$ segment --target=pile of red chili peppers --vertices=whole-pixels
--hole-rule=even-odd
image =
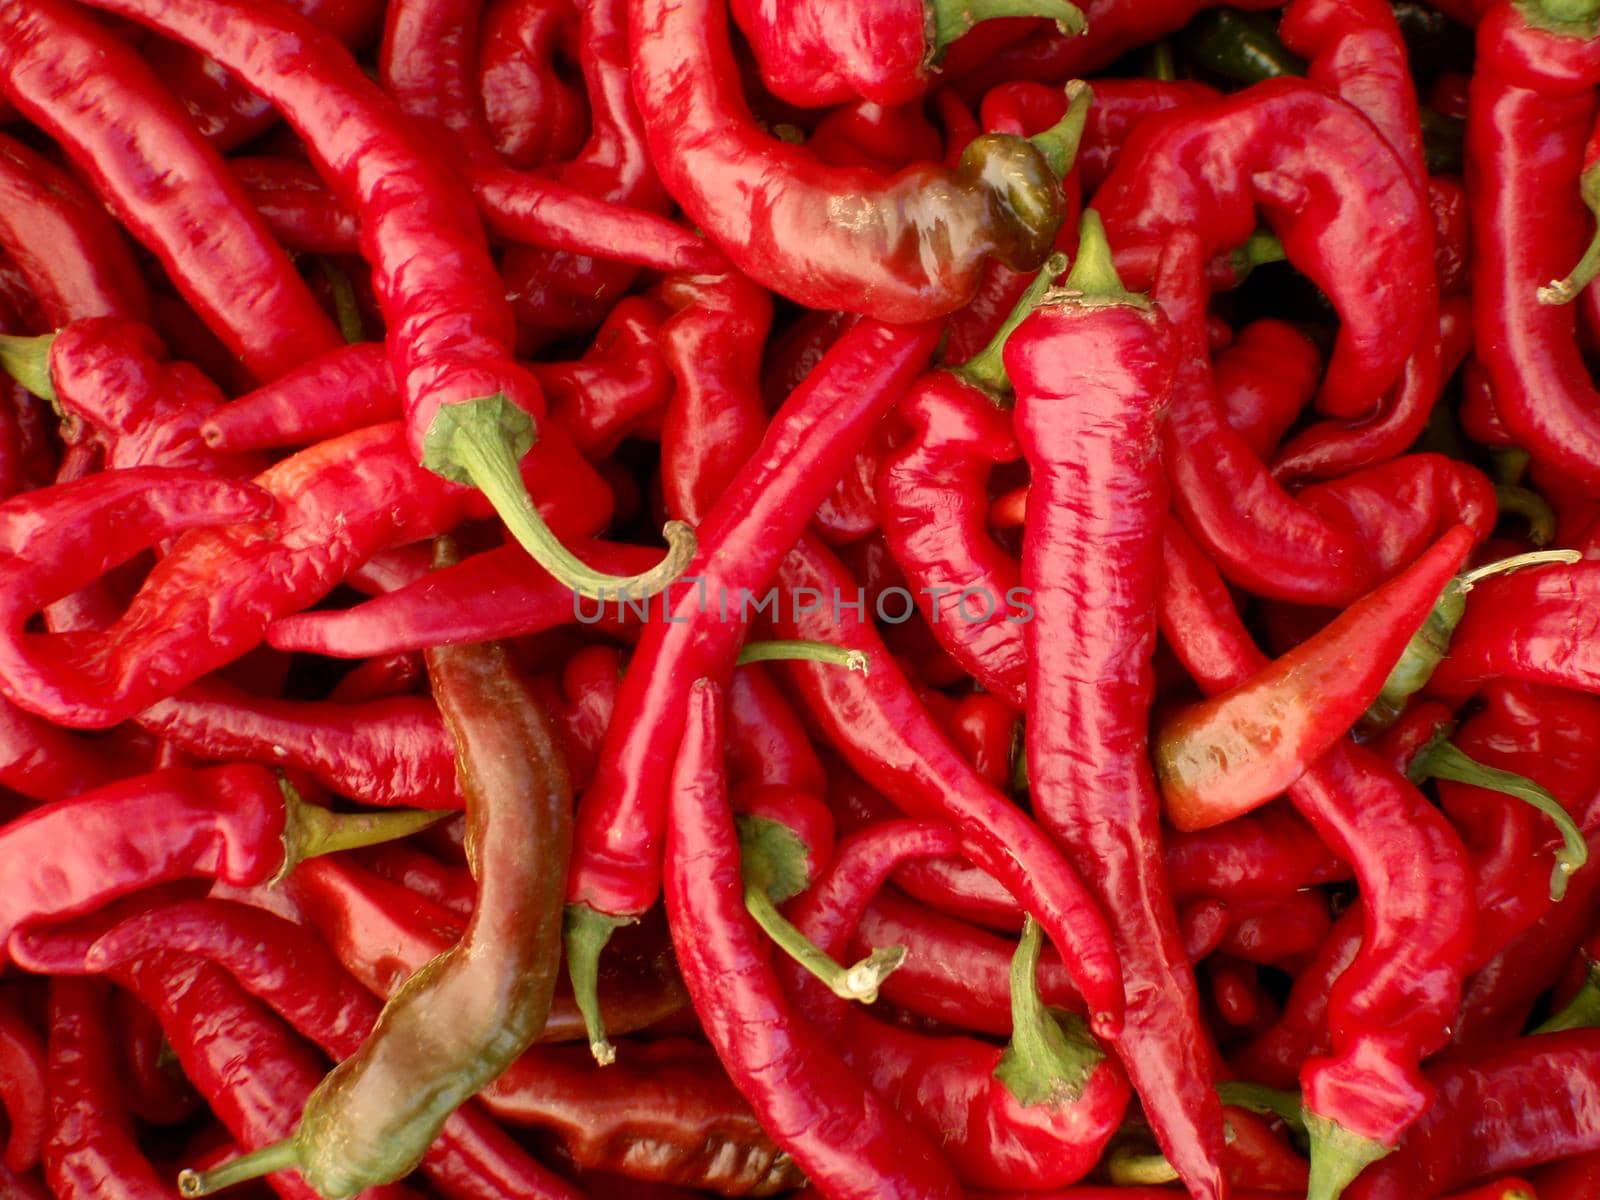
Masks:
[[[0,1200],[172,1200],[203,1195],[471,1200],[786,1196],[840,1200],[1596,1200],[1600,1195],[1600,383],[1600,0],[474,0],[0,0]]]

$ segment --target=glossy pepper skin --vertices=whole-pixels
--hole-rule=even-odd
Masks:
[[[1467,527],[1457,526],[1396,579],[1348,608],[1325,628],[1234,689],[1179,711],[1162,724],[1154,750],[1166,814],[1180,830],[1203,829],[1276,797],[1348,732],[1374,701],[1448,585],[1464,564],[1474,539]]]
[[[933,1143],[868,1090],[817,1032],[810,1028],[785,999],[757,926],[745,910],[737,840],[722,774],[721,696],[715,684],[698,683],[689,691],[689,712],[672,784],[666,855],[665,895],[675,945],[689,990],[708,1036],[734,1081],[773,1136],[818,1186],[839,1197],[959,1197],[962,1191]]]
[[[1493,390],[1495,410],[1510,435],[1538,459],[1593,488],[1600,485],[1600,422],[1596,418],[1597,393],[1579,349],[1575,305],[1540,303],[1538,290],[1567,273],[1581,254],[1591,223],[1578,186],[1585,144],[1597,111],[1596,87],[1600,85],[1600,39],[1535,27],[1539,7],[1501,3],[1489,10],[1477,30],[1478,58],[1469,93],[1467,190],[1473,211],[1474,327],[1477,354]]]
[[[1600,661],[1595,651],[1594,629],[1596,596],[1600,596],[1600,563],[1585,561],[1487,579],[1450,642],[1450,650],[1429,686],[1440,694],[1464,694],[1493,678],[1516,679],[1591,692],[1600,691]]]
[[[373,343],[362,343],[337,349],[302,363],[269,384],[245,394],[208,415],[200,428],[201,437],[214,448],[233,452],[303,446],[375,424],[399,419],[402,411],[383,346]]]
[[[8,998],[0,997],[0,1102],[6,1114],[9,1130],[1,1160],[11,1171],[28,1172],[38,1163],[42,1145],[53,1120],[47,1109],[46,1074],[47,1047],[26,1016]]]
[[[58,976],[50,980],[48,1077],[40,1080],[41,1096],[48,1087],[52,1129],[44,1150],[45,1177],[56,1197],[102,1195],[120,1200],[169,1200],[174,1193],[141,1150],[123,1095],[123,1082],[117,1075],[110,988],[103,981]]]
[[[7,936],[26,922],[83,913],[125,893],[163,881],[207,875],[244,888],[267,882],[305,856],[361,842],[343,840],[343,832],[366,822],[374,840],[416,831],[424,821],[372,822],[370,818],[341,818],[299,802],[273,772],[247,763],[206,769],[173,768],[125,779],[81,796],[33,809],[0,830],[0,852],[12,884],[0,906],[0,931]]]
[[[838,560],[808,537],[786,559],[778,579],[791,593],[808,588],[825,597],[842,597],[834,612],[828,603],[807,613],[786,605],[774,623],[779,636],[828,640],[866,655],[872,666],[867,675],[802,663],[786,664],[780,669],[798,690],[811,717],[851,767],[909,817],[948,821],[961,835],[963,858],[987,871],[1041,926],[1067,959],[1074,979],[1088,1000],[1091,1023],[1097,1036],[1112,1037],[1120,1024],[1125,994],[1108,922],[1081,877],[1035,821],[980,778],[931,717],[887,651],[873,624],[865,616],[865,592]],[[852,611],[853,596],[862,598],[862,610]]]
[[[1159,246],[1178,228],[1199,229],[1207,259],[1235,248],[1254,232],[1258,207],[1296,265],[1317,281],[1341,314],[1341,327],[1317,403],[1334,415],[1358,416],[1374,408],[1429,324],[1408,298],[1434,290],[1431,249],[1395,232],[1426,222],[1425,202],[1375,128],[1343,103],[1302,82],[1284,79],[1265,82],[1210,105],[1194,105],[1150,118],[1138,126],[1095,201],[1118,255],[1118,265],[1136,283],[1148,283]],[[1286,122],[1304,131],[1291,148],[1277,134]]]
[[[89,945],[82,965],[93,973],[113,972],[146,956],[174,953],[196,956],[223,968],[233,979],[336,1061],[356,1052],[378,1017],[381,1005],[348,976],[322,942],[305,936],[305,930],[261,909],[227,901],[199,900],[154,905],[113,925]],[[468,1105],[452,1116],[420,1164],[433,1186],[454,1200],[483,1200],[506,1193],[569,1200],[573,1192],[513,1143],[477,1106]]]
[[[370,805],[407,805],[430,808],[459,808],[463,802],[456,780],[453,747],[435,705],[425,697],[397,696],[357,704],[282,700],[253,696],[213,677],[197,682],[138,714],[138,724],[198,758],[209,760],[244,760],[307,771],[329,790]]]
[[[513,166],[526,168],[545,163],[565,163],[581,150],[587,135],[588,104],[582,88],[568,81],[556,67],[557,59],[574,57],[573,46],[578,30],[578,5],[567,3],[546,3],[541,0],[498,0],[485,7],[479,46],[478,90],[495,148]]]
[[[899,0],[871,8],[819,0],[779,5],[765,0],[736,0],[731,9],[755,56],[764,84],[779,98],[802,107],[828,107],[859,97],[887,106],[921,98],[932,85],[936,62],[952,39],[966,33],[980,17],[972,11],[979,6],[960,6],[914,0]],[[1083,32],[1083,15],[1070,5],[1033,5],[1033,11],[1000,9],[994,15],[1053,17],[1073,33]]]
[[[1082,1178],[1094,1164],[1125,1111],[1130,1089],[1120,1069],[1087,1040],[1073,1040],[1059,1058],[1045,1057],[1036,1041],[1009,1053],[971,1037],[935,1037],[902,1029],[824,994],[821,988],[789,972],[790,988],[803,1012],[842,1046],[844,1058],[913,1121],[938,1138],[957,1175],[968,1187],[1061,1186]],[[897,866],[910,857],[951,855],[959,843],[950,828],[901,820],[880,823],[843,841],[825,875],[792,906],[795,925],[826,953],[840,958],[864,907]]]
[[[1031,269],[1044,259],[1060,221],[1059,190],[1041,155],[1019,138],[975,142],[955,172],[923,165],[890,177],[864,168],[827,168],[802,150],[770,138],[755,123],[742,99],[722,6],[703,0],[683,5],[651,0],[630,6],[634,92],[662,182],[697,226],[750,278],[811,308],[855,310],[893,323],[925,320],[949,313],[968,299],[985,258],[992,253],[1017,269]],[[942,244],[924,258],[927,238]]]
[[[649,623],[626,673],[596,772],[578,807],[574,858],[569,887],[569,926],[632,920],[658,898],[668,765],[676,743],[688,687],[703,674],[725,679],[745,633],[750,603],[771,585],[785,553],[870,429],[922,366],[938,335],[934,324],[893,327],[866,320],[841,339],[774,418],[755,452],[727,485],[701,525],[701,548],[689,571],[694,582],[670,598],[671,618]],[[569,928],[569,961],[575,931]]]
[[[264,380],[280,375],[303,355],[336,348],[340,337],[215,153],[188,124],[188,118],[134,53],[105,29],[68,6],[49,2],[10,11],[0,29],[0,76],[9,99],[62,145],[122,221],[159,259],[191,305],[251,373]]]
[[[70,175],[22,143],[8,137],[0,139],[0,244],[26,280],[46,319],[53,328],[82,317],[115,316],[134,321],[148,320],[151,302],[125,236],[98,203]]]
[[[1327,997],[1332,1053],[1304,1061],[1300,1069],[1307,1113],[1367,1141],[1370,1155],[1395,1147],[1406,1128],[1426,1110],[1432,1093],[1417,1064],[1447,1040],[1470,950],[1473,918],[1468,863],[1458,834],[1418,790],[1370,751],[1345,743],[1337,746],[1290,788],[1289,797],[1333,852],[1353,866],[1362,891],[1364,931],[1357,955]],[[1161,631],[1202,689],[1214,693],[1247,676],[1264,659],[1241,622],[1217,569],[1175,523],[1168,526],[1162,548],[1168,585],[1162,594]],[[1328,1156],[1314,1149],[1313,1178]],[[1313,1004],[1322,998],[1314,986],[1304,998]]]
[[[1032,809],[1097,895],[1111,922],[1127,994],[1126,1026],[1114,1044],[1167,1155],[1195,1197],[1221,1197],[1222,1122],[1190,967],[1183,953],[1165,880],[1156,785],[1145,753],[1165,489],[1160,456],[1160,428],[1172,387],[1175,345],[1167,320],[1146,299],[1121,290],[1095,216],[1085,216],[1077,262],[1062,291],[1024,320],[1006,343],[1003,362],[1017,395],[1014,418],[1019,444],[1033,474],[1022,555],[1022,579],[1035,611],[1024,632],[1029,658],[1026,732]],[[1085,569],[1089,561],[1106,562],[1109,570]]]
[[[1344,1194],[1352,1200],[1386,1200],[1435,1195],[1492,1173],[1513,1171],[1600,1149],[1600,1030],[1584,1029],[1516,1039],[1430,1067],[1429,1076],[1438,1096],[1433,1106],[1413,1129],[1399,1153],[1367,1170]]]
[[[419,1163],[452,1112],[531,1044],[545,1025],[559,969],[561,895],[571,848],[571,788],[550,721],[512,664],[507,646],[494,642],[430,649],[427,658],[432,689],[456,746],[458,770],[467,802],[468,842],[479,893],[462,940],[411,978],[388,1000],[371,1036],[308,1097],[294,1139],[263,1151],[244,1176],[244,1159],[209,1176],[208,1187],[230,1181],[291,1165],[327,1200],[351,1196],[370,1186],[400,1179]]]

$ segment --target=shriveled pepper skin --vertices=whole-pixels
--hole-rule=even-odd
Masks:
[[[1019,138],[973,145],[955,172],[924,164],[891,177],[864,168],[829,168],[799,148],[779,142],[760,130],[743,101],[722,5],[700,0],[684,3],[643,0],[630,8],[634,90],[661,180],[690,217],[750,278],[812,308],[859,311],[887,321],[910,322],[944,315],[966,302],[989,253],[1023,271],[1041,263],[1060,224],[1059,187],[1039,154]]]
[[[1156,786],[1146,746],[1165,490],[1159,432],[1173,383],[1176,345],[1165,317],[1141,297],[1118,294],[1079,296],[1069,290],[1025,319],[1005,345],[1004,362],[1018,397],[1014,417],[1020,446],[1034,473],[1023,543],[1022,579],[1036,613],[1024,629],[1029,658],[1027,743],[1032,808],[1106,908],[1121,961],[1127,1002],[1125,1030],[1113,1042],[1170,1161],[1195,1197],[1222,1197],[1222,1122],[1192,971],[1184,954],[1165,877]]]

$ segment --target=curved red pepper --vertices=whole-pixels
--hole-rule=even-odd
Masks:
[[[359,225],[354,216],[335,199],[313,167],[301,159],[240,155],[229,158],[227,166],[249,195],[252,204],[279,243],[293,252],[335,256],[359,254]]]
[[[1259,207],[1291,258],[1332,300],[1341,317],[1339,333],[1317,403],[1331,415],[1358,416],[1373,408],[1433,320],[1411,301],[1434,290],[1431,243],[1421,246],[1407,232],[1427,220],[1422,198],[1374,127],[1343,103],[1300,81],[1276,78],[1223,100],[1150,117],[1133,131],[1116,168],[1095,197],[1120,265],[1137,284],[1148,284],[1159,248],[1180,228],[1197,232],[1206,260],[1240,246],[1254,231]],[[1287,123],[1299,131],[1291,147],[1278,133]]]
[[[243,395],[211,413],[199,428],[207,444],[219,450],[235,452],[306,445],[386,421],[398,420],[403,414],[383,346],[363,343],[340,348],[301,364],[269,384]]]
[[[116,1071],[116,1048],[112,1026],[111,989],[101,981],[58,976],[50,981],[48,1076],[38,1081],[42,1100],[48,1091],[52,1129],[44,1148],[44,1173],[55,1195],[106,1195],[128,1200],[169,1200],[174,1192],[141,1150]]]
[[[1501,4],[1490,10],[1478,29],[1478,58],[1471,85],[1468,124],[1468,197],[1473,210],[1474,326],[1477,352],[1493,389],[1495,410],[1517,444],[1591,488],[1600,486],[1600,399],[1580,353],[1573,306],[1540,302],[1537,291],[1567,273],[1583,247],[1590,221],[1578,188],[1585,142],[1595,118],[1600,77],[1600,39],[1552,33],[1531,24],[1539,8]]]
[[[588,135],[589,106],[581,88],[573,85],[556,66],[557,59],[569,56],[578,36],[578,7],[568,2],[550,3],[545,0],[505,0],[485,6],[479,44],[478,92],[495,149],[514,166],[525,169],[544,163],[563,163],[580,151]]]
[[[764,84],[779,98],[802,107],[828,107],[859,97],[885,106],[919,99],[933,84],[938,61],[947,47],[981,21],[995,16],[1053,18],[1064,32],[1079,34],[1085,26],[1082,12],[1061,0],[1035,0],[1031,3],[991,5],[964,0],[905,0],[869,7],[827,0],[811,0],[779,6],[757,0],[735,0],[731,10],[755,57]]]
[[[959,1197],[962,1191],[933,1143],[867,1090],[821,1036],[793,1012],[765,955],[759,930],[745,911],[737,841],[721,773],[720,750],[723,741],[720,691],[703,681],[689,690],[684,733],[672,784],[666,850],[665,897],[674,942],[685,979],[710,1042],[772,1136],[828,1194],[843,1197]]]
[[[1600,691],[1600,644],[1596,640],[1600,610],[1600,563],[1589,561],[1551,566],[1487,579],[1477,586],[1478,593],[1450,642],[1450,651],[1429,683],[1432,690],[1442,694],[1464,694],[1492,678],[1518,679],[1593,692]]]
[[[661,305],[646,297],[627,297],[612,310],[581,359],[571,363],[533,363],[533,370],[545,391],[551,420],[563,425],[580,451],[592,461],[600,462],[612,455],[622,439],[653,419],[658,419],[673,395],[672,380],[664,354],[663,323],[667,316]]]
[[[885,321],[916,321],[944,315],[965,302],[989,253],[1023,270],[1041,262],[1059,225],[1058,190],[1040,153],[1018,139],[973,143],[956,173],[919,165],[890,178],[864,168],[827,168],[803,150],[770,138],[756,125],[743,101],[721,7],[706,0],[674,5],[654,0],[632,7],[633,84],[657,168],[666,187],[692,220],[752,279],[810,307],[864,312]],[[941,229],[938,251],[925,256],[924,238]]]
[[[6,1168],[19,1173],[30,1171],[37,1164],[52,1118],[46,1108],[46,1046],[34,1027],[9,999],[0,996],[0,1099],[9,1124],[9,1134],[4,1148],[3,1161]]]
[[[79,318],[111,315],[138,322],[150,319],[150,300],[127,240],[103,209],[71,176],[19,141],[0,137],[0,245],[26,280],[50,326],[60,326]]]
[[[152,73],[127,46],[94,21],[55,0],[10,10],[0,25],[0,85],[25,114],[58,141],[124,223],[162,262],[169,276],[206,323],[259,379],[273,379],[309,354],[336,348],[342,339],[251,208],[246,196]]]

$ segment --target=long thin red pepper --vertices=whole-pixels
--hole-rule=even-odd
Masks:
[[[1301,1069],[1307,1111],[1313,1121],[1313,1196],[1327,1200],[1367,1162],[1395,1147],[1406,1128],[1426,1110],[1431,1093],[1417,1063],[1448,1038],[1448,1024],[1456,1009],[1473,930],[1466,855],[1454,830],[1414,787],[1370,752],[1348,744],[1336,747],[1290,788],[1289,796],[1332,850],[1354,867],[1363,896],[1364,937],[1356,960],[1340,975],[1328,1003],[1333,1054],[1307,1060]],[[1169,584],[1162,594],[1161,629],[1202,689],[1214,693],[1248,676],[1265,660],[1244,629],[1217,570],[1176,525],[1168,525],[1162,552]]]
[[[148,68],[115,36],[70,6],[46,0],[8,10],[0,24],[0,85],[25,114],[59,142],[129,229],[157,255],[188,301],[254,375],[272,379],[307,355],[335,348],[341,340],[282,251],[276,247],[242,191]]]
[[[1477,352],[1493,389],[1495,409],[1510,434],[1536,458],[1593,487],[1600,486],[1600,423],[1594,415],[1599,398],[1579,350],[1573,306],[1541,303],[1537,291],[1568,272],[1584,244],[1589,219],[1578,188],[1584,145],[1595,117],[1600,76],[1600,39],[1560,25],[1569,6],[1535,0],[1527,5],[1497,4],[1477,28],[1478,56],[1470,90],[1467,189],[1473,211],[1474,325]]]
[[[580,152],[587,135],[587,102],[581,87],[568,80],[556,64],[571,55],[578,28],[578,6],[571,3],[546,3],[542,0],[500,0],[485,6],[478,52],[478,92],[494,146],[510,164],[524,169],[543,163],[564,163]]]
[[[1162,723],[1154,749],[1165,812],[1178,829],[1191,830],[1219,823],[1257,806],[1281,793],[1329,748],[1344,737],[1373,702],[1470,552],[1474,536],[1462,525],[1438,541],[1402,575],[1350,607],[1325,628],[1235,688],[1177,712]]]
[[[1081,879],[1041,829],[1003,795],[981,780],[933,720],[893,661],[866,615],[866,594],[842,565],[808,537],[785,560],[779,579],[791,595],[807,592],[840,600],[802,611],[802,605],[782,605],[773,625],[781,637],[825,640],[865,655],[873,666],[867,675],[795,662],[781,668],[798,688],[811,718],[856,771],[909,816],[949,821],[961,833],[963,857],[985,870],[1033,916],[1069,961],[1074,978],[1090,1001],[1089,1012],[1098,1036],[1112,1036],[1120,1024],[1123,990],[1107,923]]]
[[[0,140],[0,244],[22,273],[51,326],[59,326],[78,318],[107,315],[138,321],[150,317],[150,300],[126,239],[102,208],[71,176],[25,145],[8,137]]]
[[[1033,472],[1021,572],[1035,613],[1023,632],[1029,655],[1026,732],[1032,809],[1097,895],[1111,922],[1127,996],[1127,1025],[1114,1043],[1169,1160],[1195,1197],[1221,1197],[1222,1127],[1192,975],[1180,944],[1162,863],[1158,797],[1146,750],[1161,525],[1166,494],[1157,447],[1173,380],[1175,343],[1165,318],[1144,298],[1122,290],[1097,216],[1091,212],[1083,220],[1077,260],[1063,288],[1021,323],[1006,344],[1003,362],[1018,396],[1014,416],[1019,444]],[[1109,570],[1086,570],[1084,563],[1105,559]]]
[[[24,922],[86,912],[120,895],[161,882],[199,875],[246,887],[266,883],[306,857],[414,832],[437,818],[431,813],[338,816],[302,802],[273,772],[247,763],[207,769],[171,769],[127,779],[83,795],[38,808],[0,829],[0,852],[12,883],[0,907],[0,932],[7,937]]]
[[[671,600],[670,616],[648,624],[626,675],[596,773],[579,804],[569,890],[568,959],[581,1000],[588,989],[584,982],[611,930],[645,912],[658,898],[667,770],[681,725],[684,696],[697,677],[726,678],[745,630],[751,601],[761,602],[789,547],[872,426],[921,367],[938,334],[934,325],[892,327],[864,320],[841,339],[774,418],[756,450],[712,506],[701,528],[702,544],[689,573],[695,585]],[[603,1054],[603,1033],[596,1027],[592,1039]]]
[[[689,216],[750,278],[813,308],[854,310],[888,321],[918,321],[946,314],[965,302],[989,253],[1022,270],[1032,269],[1043,259],[1060,223],[1059,188],[1039,152],[1019,138],[980,139],[967,149],[957,172],[920,165],[891,177],[863,168],[828,168],[802,150],[768,137],[753,120],[742,99],[722,6],[703,1],[673,5],[651,0],[631,6],[634,91],[663,183]],[[758,196],[754,205],[735,197]]]
[[[573,587],[588,594],[625,584],[650,594],[678,575],[694,546],[691,530],[669,526],[670,551],[657,569],[628,581],[594,572],[562,547],[541,518],[517,473],[517,464],[533,443],[544,403],[535,378],[511,360],[512,320],[468,196],[422,140],[422,131],[406,123],[338,41],[285,8],[265,10],[234,0],[98,0],[98,6],[143,22],[207,54],[271,100],[306,142],[314,165],[360,220],[364,256],[374,265],[374,286],[388,326],[389,359],[405,405],[407,444],[415,460],[448,478],[483,488],[509,528],[535,558]]]
[[[47,1080],[41,1080],[41,1095],[47,1085],[53,1129],[45,1145],[44,1166],[47,1180],[56,1196],[100,1195],[119,1200],[175,1200],[176,1191],[160,1177],[139,1146],[117,1074],[109,985],[97,980],[59,977],[50,980],[50,1036]]]
[[[674,942],[694,1004],[714,1048],[774,1139],[794,1157],[808,1177],[832,1195],[859,1198],[960,1196],[961,1191],[934,1144],[864,1087],[824,1040],[793,1012],[766,957],[759,930],[745,911],[737,841],[721,774],[722,729],[720,691],[704,681],[690,688],[684,733],[672,784],[666,854],[665,896]]]

